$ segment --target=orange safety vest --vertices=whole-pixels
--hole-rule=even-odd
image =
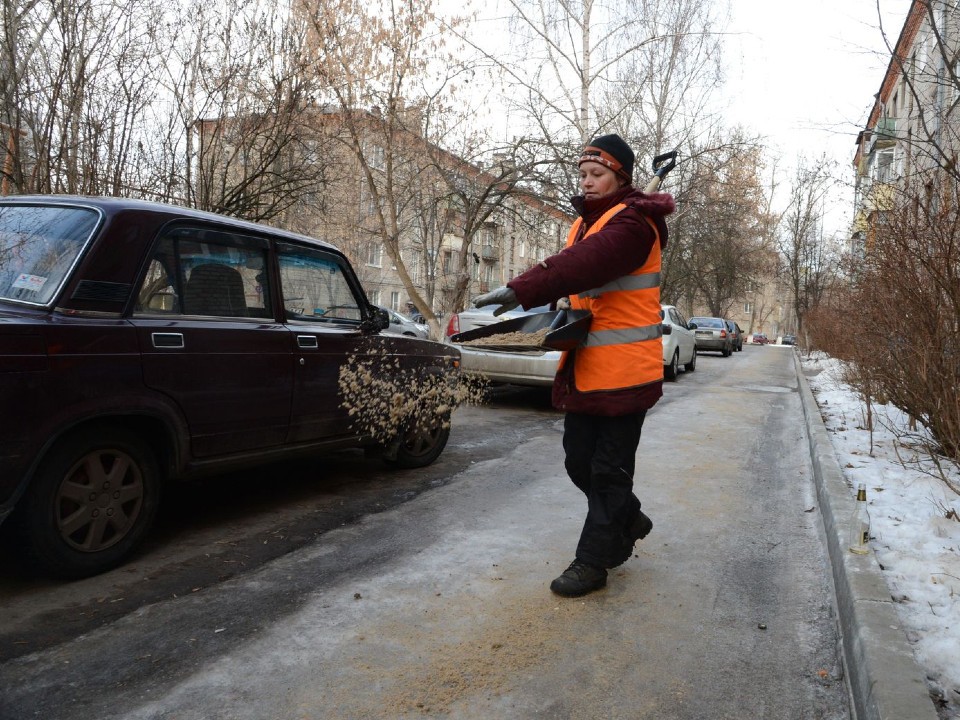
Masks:
[[[577,389],[584,392],[623,389],[663,380],[662,331],[660,312],[660,290],[661,252],[659,235],[655,223],[647,218],[657,237],[643,266],[598,288],[570,297],[572,309],[588,310],[593,314],[587,339],[575,350],[574,374]],[[610,219],[627,206],[621,203],[608,210],[586,233],[586,237],[601,230]],[[573,245],[583,221],[579,217],[573,224],[568,235],[567,247]],[[561,365],[566,361],[568,352],[561,357]]]

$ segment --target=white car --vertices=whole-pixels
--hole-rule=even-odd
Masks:
[[[389,326],[381,331],[385,333],[402,335],[424,339],[429,339],[429,329],[427,325],[417,323],[395,311],[388,308],[383,308],[387,313],[390,320]]]
[[[461,370],[465,373],[481,375],[493,383],[548,387],[552,385],[561,355],[560,351],[537,348],[526,350],[512,349],[508,350],[485,348],[454,343],[461,351]],[[446,331],[447,340],[454,335],[505,320],[521,317],[536,312],[545,312],[549,310],[546,305],[526,311],[519,308],[494,317],[493,312],[498,306],[491,305],[478,308],[471,308],[450,316]]]
[[[671,305],[661,305],[661,309],[663,332],[662,338],[664,374],[665,380],[676,381],[681,365],[685,372],[695,372],[697,353],[695,332],[690,327],[688,322],[676,307]]]

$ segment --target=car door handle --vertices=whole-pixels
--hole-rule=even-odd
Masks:
[[[297,341],[298,347],[303,348],[312,348],[314,349],[318,347],[318,342],[316,336],[310,335],[297,335]]]
[[[152,344],[156,348],[179,348],[181,349],[185,347],[184,338],[181,333],[161,333],[151,333]]]

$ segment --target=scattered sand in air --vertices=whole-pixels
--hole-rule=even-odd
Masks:
[[[446,368],[437,367],[437,373],[428,372],[421,366],[409,367],[411,357],[389,354],[382,346],[371,346],[368,352],[361,352],[349,357],[340,370],[338,382],[342,407],[346,409],[351,419],[351,426],[355,431],[372,436],[377,442],[386,443],[394,439],[402,429],[410,427],[417,422],[432,427],[436,421],[449,425],[451,412],[462,404],[480,404],[484,397],[486,382],[482,377],[461,375]]]

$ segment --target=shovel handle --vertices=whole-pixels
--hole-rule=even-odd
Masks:
[[[645,188],[645,192],[653,192],[658,189],[663,179],[676,165],[676,161],[678,154],[678,150],[673,150],[656,156],[653,160],[653,166],[654,176]]]

